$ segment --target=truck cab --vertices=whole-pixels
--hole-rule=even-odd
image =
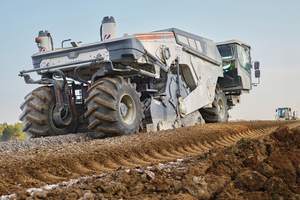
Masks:
[[[252,82],[251,72],[252,68],[251,53],[250,54],[251,46],[245,43],[238,40],[229,40],[231,41],[220,42],[216,44],[221,56],[222,60],[223,71],[224,77],[219,80],[218,82],[223,89],[225,93],[228,100],[228,105],[230,109],[233,106],[237,103],[240,103],[240,95],[243,93],[249,93],[252,88],[252,84],[253,85],[259,84]],[[255,78],[260,78],[259,62],[254,62]]]
[[[297,114],[294,110],[293,115],[290,107],[286,107],[284,108],[279,108],[274,111],[276,112],[275,119],[278,120],[298,120]]]

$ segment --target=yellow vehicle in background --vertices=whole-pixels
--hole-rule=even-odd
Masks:
[[[280,108],[276,109],[276,113],[275,118],[277,120],[298,120],[300,119],[296,116],[298,116],[298,112],[297,111],[293,111],[293,115],[291,109],[292,108],[286,107],[284,108]]]

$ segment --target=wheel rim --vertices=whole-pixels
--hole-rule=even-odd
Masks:
[[[126,94],[121,97],[119,109],[121,116],[123,122],[129,125],[133,123],[136,117],[135,115],[136,111],[136,106],[134,100],[130,95]]]
[[[218,107],[218,113],[221,118],[224,118],[225,114],[225,107],[224,102],[222,98],[221,97],[218,101],[218,105],[217,103]]]

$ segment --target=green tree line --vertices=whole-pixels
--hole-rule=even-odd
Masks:
[[[11,140],[22,140],[27,138],[27,134],[26,133],[21,131],[22,126],[23,128],[23,123],[19,122],[14,124],[7,124],[5,121],[4,123],[0,123],[0,141],[3,142]]]

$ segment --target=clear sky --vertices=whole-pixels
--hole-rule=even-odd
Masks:
[[[114,16],[117,24],[117,35],[148,32],[173,27],[210,39],[216,42],[235,39],[248,43],[252,46],[252,59],[260,61],[261,71],[261,84],[254,88],[250,93],[241,95],[241,103],[229,111],[232,119],[261,120],[274,119],[275,109],[279,107],[290,107],[300,113],[300,65],[298,61],[300,54],[300,0],[281,1],[277,0],[254,0],[250,1],[240,0],[193,0],[176,1],[176,0],[153,1],[113,0],[106,1],[76,0],[53,0],[49,1],[39,0],[0,0],[0,65],[1,69],[0,78],[0,123],[6,122],[11,123],[18,122],[18,118],[21,113],[19,106],[23,101],[24,96],[38,86],[25,84],[24,80],[17,74],[24,69],[33,69],[31,55],[38,51],[34,40],[40,30],[49,30],[54,40],[54,47],[60,47],[61,41],[70,38],[74,41],[82,41],[82,43],[89,43],[99,41],[99,27],[104,16]],[[36,80],[39,76],[33,76]]]

